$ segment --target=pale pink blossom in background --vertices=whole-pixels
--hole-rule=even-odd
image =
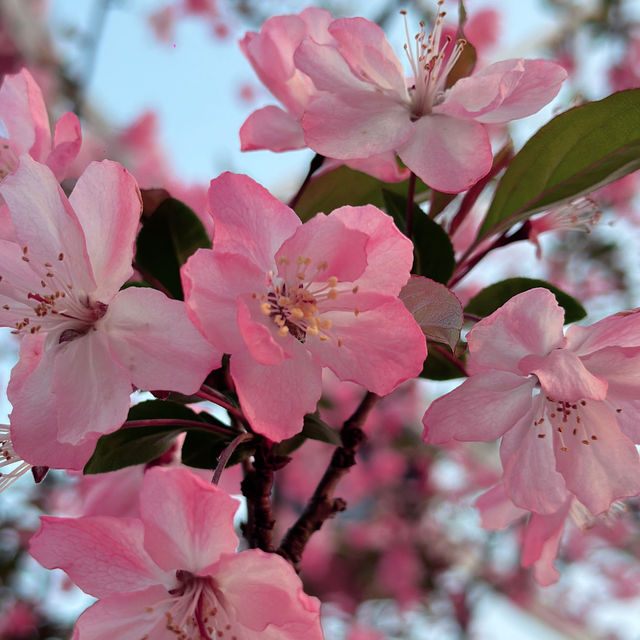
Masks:
[[[144,637],[148,640],[166,640],[175,636],[208,640],[322,640],[318,600],[305,594],[300,580],[291,566],[280,556],[253,549],[236,553],[238,540],[233,528],[233,520],[238,502],[220,489],[185,470],[155,467],[145,474],[140,495],[140,518],[119,518],[104,516],[73,518],[42,517],[42,527],[31,539],[30,552],[46,568],[62,568],[79,587],[100,600],[79,616],[73,637],[77,640],[106,640],[110,638]]]
[[[0,183],[0,193],[7,204],[16,233],[16,243],[0,240],[0,322],[22,337],[20,359],[12,372],[7,394],[12,405],[11,434],[15,451],[30,464],[80,470],[89,458],[100,435],[116,430],[126,419],[133,386],[142,389],[169,389],[191,394],[196,391],[210,370],[220,365],[221,354],[203,340],[188,319],[184,305],[153,289],[136,287],[118,291],[133,273],[132,260],[141,207],[140,194],[133,178],[117,163],[107,161],[91,164],[78,181],[68,200],[50,170],[24,154],[17,169]]]
[[[79,119],[71,112],[67,112],[56,122],[52,139],[48,115],[41,90],[28,70],[24,67],[18,74],[5,76],[0,89],[0,179],[17,167],[19,155],[28,153],[34,159],[48,166],[59,181],[64,179],[72,162],[80,150],[82,140]]]
[[[417,324],[397,296],[408,279],[413,258],[412,243],[398,231],[391,218],[373,206],[343,207],[328,215],[319,214],[303,225],[295,213],[248,177],[226,173],[211,182],[209,194],[214,227],[213,250],[198,250],[182,268],[182,281],[190,317],[206,337],[222,352],[231,354],[230,370],[243,411],[255,430],[277,442],[301,431],[304,414],[314,411],[321,394],[321,369],[328,366],[340,379],[355,382],[381,396],[420,372],[426,353],[425,340]]]
[[[556,514],[573,496],[594,515],[605,512],[614,500],[638,494],[640,490],[640,462],[634,442],[639,442],[637,405],[640,365],[640,314],[632,312],[611,316],[589,327],[573,326],[563,335],[564,312],[550,291],[536,288],[517,295],[488,317],[477,323],[468,335],[469,355],[467,369],[472,375],[456,389],[433,402],[423,418],[425,441],[434,444],[455,440],[464,441],[491,441],[502,437],[500,452],[506,493],[517,506],[541,514]]]

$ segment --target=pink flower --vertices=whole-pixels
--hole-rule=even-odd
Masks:
[[[41,529],[31,539],[30,552],[45,568],[62,568],[79,587],[100,600],[81,615],[76,624],[74,636],[75,640],[105,640],[109,638],[145,638],[149,640],[163,640],[174,637],[204,640],[322,640],[318,600],[304,594],[300,580],[293,569],[282,557],[255,549],[235,553],[238,541],[233,528],[233,519],[238,503],[219,488],[182,469],[152,468],[145,475],[140,497],[140,519],[103,516],[88,516],[75,519],[43,517]]]
[[[294,53],[299,44],[308,37],[321,44],[331,46],[335,41],[327,29],[333,18],[329,12],[311,6],[297,15],[285,15],[272,17],[264,22],[259,33],[249,31],[239,44],[261,81],[281,103],[285,109],[272,105],[256,110],[247,118],[240,131],[241,147],[243,151],[262,149],[268,149],[278,152],[307,147],[300,120],[309,102],[318,93],[311,79],[294,65]],[[374,156],[369,153],[351,157],[345,164],[353,168],[375,176],[386,182],[397,182],[406,178],[409,172],[400,169],[393,153],[388,151]]]
[[[68,168],[80,150],[81,142],[80,124],[76,115],[71,112],[66,113],[57,121],[52,141],[47,110],[39,87],[27,69],[22,69],[18,74],[6,76],[0,89],[0,178],[17,167],[19,155],[27,153],[36,160],[49,166],[59,181],[65,178]]]
[[[329,157],[346,160],[395,151],[406,165],[428,185],[441,191],[454,193],[467,189],[489,171],[492,163],[491,145],[485,125],[503,123],[535,113],[556,95],[566,75],[565,70],[550,61],[517,59],[495,63],[446,89],[447,77],[461,53],[464,42],[441,41],[443,18],[442,11],[436,20],[433,33],[427,36],[423,29],[414,39],[408,36],[405,49],[414,76],[406,81],[401,64],[378,26],[362,18],[335,19],[327,28],[334,42],[328,44],[307,37],[296,50],[294,60],[296,67],[310,77],[318,91],[306,106],[302,121],[306,143],[315,151]],[[450,46],[454,48],[445,63],[445,53]]]
[[[556,513],[573,495],[594,515],[606,511],[614,500],[640,493],[640,464],[634,442],[640,442],[637,407],[640,379],[640,313],[632,312],[611,316],[589,327],[572,326],[564,337],[562,331],[564,313],[548,289],[533,289],[516,296],[473,328],[468,336],[469,353],[468,370],[473,373],[461,386],[434,402],[424,415],[425,441],[435,444],[453,440],[466,441],[490,441],[502,437],[500,453],[504,469],[504,482],[507,495],[519,507],[542,514]]]
[[[398,231],[391,218],[373,206],[341,207],[328,216],[321,213],[303,225],[295,213],[246,176],[226,173],[211,182],[209,201],[214,224],[213,250],[198,250],[181,270],[189,316],[216,348],[231,355],[230,370],[243,409],[254,430],[278,442],[301,431],[304,414],[314,411],[321,394],[321,368],[328,367],[341,379],[355,382],[382,396],[420,372],[426,354],[425,337],[397,295],[408,279],[413,257],[411,242]]]
[[[68,201],[50,170],[24,154],[17,169],[0,183],[0,192],[8,205],[16,235],[16,243],[0,240],[0,323],[22,337],[20,361],[13,370],[7,393],[14,409],[11,415],[11,435],[16,452],[30,464],[79,469],[87,462],[100,435],[116,430],[126,419],[133,385],[142,389],[169,389],[187,393],[195,392],[208,372],[220,364],[220,354],[204,341],[191,324],[181,301],[169,300],[161,292],[147,288],[119,289],[132,274],[132,259],[141,206],[140,195],[134,180],[119,164],[107,161],[91,164],[78,181]]]

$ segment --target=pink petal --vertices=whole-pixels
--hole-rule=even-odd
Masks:
[[[45,335],[26,335],[21,344],[20,359],[12,371],[7,391],[8,398],[14,407],[10,417],[12,442],[17,453],[24,460],[34,465],[38,465],[69,469],[81,469],[93,453],[97,437],[90,438],[79,443],[62,443],[58,441],[57,401],[52,391],[54,376],[54,358],[47,358],[41,362]],[[36,375],[31,375],[37,370]]]
[[[41,376],[45,375],[48,368],[45,363],[50,359],[53,363],[51,390],[56,402],[44,420],[51,419],[55,416],[58,424],[57,440],[64,443],[78,443],[93,434],[96,440],[101,435],[116,430],[126,419],[130,403],[131,382],[127,372],[114,358],[109,348],[107,337],[100,331],[90,330],[87,334],[65,343],[46,349],[43,355],[43,374],[36,370],[30,380],[30,384],[36,384]],[[44,380],[39,380],[42,389]]]
[[[145,472],[140,498],[141,518],[144,524],[144,547],[159,567],[168,571],[181,569],[196,573],[218,560],[221,553],[232,553],[236,550],[238,539],[234,532],[233,521],[239,503],[216,486],[207,482],[183,468],[160,467],[156,466]]]
[[[262,365],[280,365],[286,357],[291,357],[291,336],[283,336],[284,340],[277,341],[274,329],[277,327],[271,318],[263,314],[258,301],[247,295],[242,298],[238,299],[238,312],[237,323],[248,351],[255,360]]]
[[[58,518],[41,516],[41,529],[30,539],[30,553],[47,569],[62,568],[83,591],[99,598],[123,592],[138,591],[169,580],[171,576],[158,567],[143,547],[143,527],[140,520],[99,516],[76,518]]]
[[[106,303],[132,274],[133,270],[131,265],[134,253],[134,245],[142,208],[141,196],[134,178],[118,163],[105,160],[100,163],[91,163],[77,181],[69,200],[75,211],[85,234],[87,249],[98,288],[95,294],[96,298]]]
[[[532,355],[525,356],[519,363],[519,369],[525,375],[533,374],[538,378],[545,393],[552,398],[569,402],[574,402],[583,398],[588,398],[596,400],[603,400],[607,394],[607,381],[592,374],[575,354],[566,349],[555,349],[546,356]]]
[[[107,333],[110,350],[127,372],[130,381],[141,389],[166,389],[188,394],[196,392],[210,371],[220,366],[222,354],[208,343],[190,321],[183,302],[169,299],[159,291],[148,288],[131,287],[116,294],[100,324],[100,329]]]
[[[504,484],[507,495],[518,507],[544,514],[554,513],[570,496],[562,476],[556,470],[555,442],[552,436],[541,427],[537,427],[534,423],[542,413],[542,399],[539,395],[531,406],[531,411],[527,414],[504,435],[500,449],[500,454],[504,470]],[[537,437],[542,432],[546,434],[544,438]]]
[[[223,353],[233,353],[245,349],[245,344],[237,325],[237,297],[246,292],[261,294],[266,287],[266,276],[264,271],[242,255],[228,254],[221,252],[201,249],[189,258],[180,271],[188,315],[206,338]]]
[[[293,436],[302,430],[304,414],[314,412],[321,395],[321,368],[313,361],[309,352],[295,340],[291,340],[294,357],[285,359],[280,365],[268,366],[261,365],[246,351],[233,354],[231,358],[231,373],[243,411],[255,431],[274,441],[279,441]]]
[[[267,106],[253,112],[245,121],[240,130],[241,151],[268,149],[275,152],[279,152],[296,149],[300,149],[306,147],[302,128],[299,118],[290,114],[276,106]]]
[[[28,152],[35,160],[44,161],[49,153],[51,142],[51,136],[48,116],[41,91],[37,84],[28,70],[23,68],[18,74],[6,76],[0,88],[0,118],[8,131],[8,137],[20,154]]]
[[[536,288],[515,296],[492,314],[475,325],[468,337],[469,348],[474,364],[485,367],[518,372],[519,361],[528,354],[546,355],[554,348],[563,346],[564,340],[562,332],[564,312],[557,302],[554,295],[546,289]]]
[[[364,90],[336,93],[322,92],[311,100],[301,120],[307,146],[317,152],[331,158],[345,159],[365,158],[400,148],[412,134],[413,129],[407,106],[398,101],[397,97],[364,89]]]
[[[523,517],[528,512],[513,504],[507,495],[502,481],[483,494],[475,501],[474,505],[478,510],[480,514],[482,527],[489,530],[499,530],[504,529],[517,520]]]
[[[214,221],[214,251],[239,254],[247,258],[259,267],[264,274],[275,268],[273,257],[280,246],[302,223],[293,211],[274,197],[265,189],[247,176],[225,173],[211,181],[209,192],[210,211]]]
[[[82,141],[81,128],[80,123],[77,116],[71,112],[67,112],[60,117],[55,126],[54,139],[53,148],[46,159],[46,163],[52,171],[58,181],[62,181],[66,176],[70,166],[77,156],[80,150]]]
[[[575,436],[569,435],[565,436],[566,451],[560,451],[557,455],[557,469],[564,476],[567,486],[584,505],[595,515],[605,512],[615,500],[636,495],[640,492],[640,461],[636,448],[630,440],[621,433],[616,421],[616,414],[607,403],[586,400],[586,405],[579,408],[584,431]],[[583,444],[582,439],[590,443],[587,445]],[[594,434],[598,440],[591,439]]]
[[[424,277],[412,275],[410,279],[400,293],[400,299],[411,313],[427,338],[448,344],[450,348],[454,350],[460,338],[460,334],[463,322],[463,311],[461,303],[455,295],[443,285]]]
[[[64,284],[71,284],[78,290],[90,293],[94,291],[96,286],[93,277],[83,232],[79,221],[51,171],[45,165],[41,165],[25,155],[21,156],[18,168],[0,183],[0,192],[9,208],[20,246],[28,248],[25,257],[34,262],[34,270],[51,269]],[[53,267],[44,267],[45,263]]]
[[[351,312],[331,312],[323,314],[322,319],[331,321],[331,327],[328,333],[332,339],[322,341],[316,336],[307,336],[306,346],[318,364],[328,367],[342,380],[354,382],[379,395],[386,395],[403,382],[419,374],[426,356],[426,344],[423,334],[401,301],[389,297],[389,301],[369,311],[361,311],[357,316]]]
[[[336,40],[338,49],[356,77],[363,79],[377,86],[383,91],[393,92],[400,96],[407,96],[406,85],[403,68],[394,51],[387,41],[384,31],[376,24],[363,18],[345,18],[333,21],[329,27],[329,32]]]
[[[394,151],[390,150],[364,158],[345,160],[344,164],[351,168],[368,174],[384,182],[393,183],[404,181],[409,177],[410,171],[406,168],[402,168],[399,164]],[[327,165],[326,159],[324,165]]]
[[[405,164],[430,187],[446,193],[457,193],[465,190],[474,184],[490,170],[493,158],[489,138],[484,127],[475,121],[461,119],[436,113],[421,117],[412,124],[412,131],[403,144],[397,146],[397,153]]]
[[[524,533],[521,562],[523,567],[534,566],[534,575],[537,582],[542,586],[547,586],[556,582],[559,578],[559,574],[554,565],[565,524],[573,500],[569,498],[555,513],[544,515],[532,514]]]
[[[441,444],[452,440],[467,441],[489,441],[496,440],[523,419],[530,415],[532,408],[532,393],[534,381],[511,373],[500,371],[486,371],[477,374],[467,379],[457,388],[433,402],[424,415],[423,422],[425,429],[423,439],[430,444]]]
[[[177,637],[175,633],[167,629],[167,620],[166,615],[173,601],[164,587],[154,586],[142,591],[113,595],[102,599],[83,612],[76,622],[73,640],[107,640],[124,639],[128,637],[143,638],[147,640],[173,640]]]
[[[640,346],[640,308],[630,311],[623,311],[607,317],[597,323],[585,327],[573,324],[567,331],[567,347],[574,351],[579,356],[585,355],[606,347],[633,347]]]
[[[348,228],[361,231],[369,236],[366,247],[366,267],[364,273],[360,275],[357,282],[361,291],[378,291],[390,295],[397,295],[405,284],[413,262],[413,244],[396,226],[392,218],[372,205],[354,207],[345,205],[333,211],[329,217],[338,219]]]
[[[367,265],[367,255],[365,250],[368,240],[367,234],[355,229],[347,227],[336,217],[317,214],[314,218],[301,225],[276,253],[275,258],[278,268],[278,274],[288,283],[299,281],[308,283],[313,282],[323,282],[334,276],[341,281],[351,282],[357,280],[363,273]],[[308,264],[299,260],[309,261]]]
[[[472,117],[479,122],[496,124],[527,116],[535,113],[555,97],[568,73],[560,66],[548,60],[512,59],[492,64],[470,77],[461,79],[451,88],[442,107],[443,111],[462,117]]]
[[[300,580],[291,566],[280,556],[255,549],[250,549],[234,555],[223,555],[215,568],[215,579],[229,607],[235,613],[237,622],[247,630],[243,636],[247,640],[322,640],[323,636],[320,624],[320,604],[318,600],[305,594]],[[252,606],[245,606],[248,601]]]

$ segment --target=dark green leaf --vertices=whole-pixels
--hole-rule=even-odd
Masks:
[[[182,448],[182,464],[193,467],[213,470],[217,465],[217,460],[230,441],[219,437],[216,433],[193,430],[187,433]],[[256,447],[252,441],[246,441],[237,446],[226,466],[232,466],[248,458],[255,453]]]
[[[168,198],[161,203],[150,217],[143,220],[143,226],[138,236],[135,263],[145,279],[152,284],[158,283],[177,299],[184,298],[180,279],[180,268],[198,248],[211,248],[211,242],[202,223],[195,213],[183,203],[172,198]]]
[[[296,212],[302,221],[306,221],[319,212],[329,213],[339,207],[346,205],[356,206],[370,204],[380,207],[384,204],[381,193],[382,187],[393,192],[406,194],[408,190],[408,181],[397,183],[385,183],[371,176],[344,166],[341,166],[318,177],[312,179],[295,207]],[[416,194],[421,193],[428,188],[418,179],[416,186]]]
[[[429,278],[440,283],[446,283],[450,278],[453,272],[455,262],[454,251],[448,235],[441,226],[427,216],[418,206],[414,204],[413,211],[413,237],[415,258],[412,272]],[[386,210],[393,218],[399,228],[404,229],[406,225],[407,200],[404,196],[382,189],[383,196]]]
[[[432,380],[446,380],[464,377],[463,371],[461,367],[464,367],[464,356],[467,344],[460,342],[456,350],[456,361],[460,361],[460,366],[457,366],[453,360],[453,356],[450,349],[446,346],[435,342],[427,341],[428,355],[425,361],[420,377]]]
[[[534,213],[571,200],[595,190],[640,168],[640,88],[614,94],[602,100],[581,105],[555,117],[532,137],[510,163],[498,186],[486,217],[478,234],[478,240],[503,231]]]
[[[169,448],[178,434],[190,430],[200,430],[197,426],[169,425],[138,427],[125,427],[113,433],[102,436],[98,441],[93,455],[84,468],[84,474],[103,473],[134,465],[146,463],[164,454]],[[196,413],[187,407],[178,403],[161,400],[149,400],[133,406],[129,411],[127,421],[160,419],[169,420],[188,420],[194,422],[200,422],[207,435],[226,441],[225,436],[208,429],[207,424],[224,425],[214,417],[204,413]],[[230,432],[228,440],[232,439],[234,433]]]
[[[492,313],[514,296],[530,289],[538,287],[546,288],[554,294],[559,304],[565,311],[565,323],[574,322],[586,317],[586,311],[579,302],[569,295],[556,287],[542,280],[526,278],[510,278],[491,285],[480,292],[465,306],[465,312],[476,316],[485,317]]]

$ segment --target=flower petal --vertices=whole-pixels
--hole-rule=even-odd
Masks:
[[[66,176],[69,168],[71,164],[77,156],[80,150],[82,142],[81,127],[77,116],[72,112],[67,112],[60,117],[55,126],[54,139],[53,148],[46,159],[46,163],[52,171],[58,181],[62,181]]]
[[[397,153],[405,164],[430,187],[446,193],[457,193],[467,189],[474,184],[490,170],[493,158],[489,138],[484,127],[475,121],[465,120],[436,113],[423,116],[412,124],[412,130],[404,143],[397,146]]]
[[[238,539],[234,532],[233,519],[239,503],[216,485],[209,483],[183,468],[154,467],[145,472],[140,497],[141,518],[144,524],[144,547],[154,561],[163,569],[168,571],[180,569],[196,573],[218,560],[221,553],[232,553],[236,550]]]
[[[231,355],[230,369],[243,411],[255,431],[274,441],[279,441],[293,436],[302,430],[304,414],[314,412],[321,395],[321,367],[312,360],[311,354],[300,344],[292,338],[293,357],[287,358],[280,365],[266,366],[259,364],[246,350]]]
[[[302,223],[293,211],[274,197],[264,188],[247,176],[224,173],[212,181],[209,190],[209,205],[211,214],[214,220],[214,250],[242,255],[254,263],[265,273],[275,268],[273,256],[285,240],[292,235]]]
[[[170,299],[155,289],[131,287],[116,294],[99,326],[107,335],[111,351],[128,373],[130,381],[140,389],[165,389],[187,394],[196,392],[210,371],[220,366],[222,353],[208,343],[190,321],[183,302]]]
[[[557,302],[554,295],[546,289],[535,288],[515,296],[496,311],[476,324],[468,336],[469,349],[474,365],[508,371],[519,372],[518,365],[522,358],[529,354],[546,355],[553,349],[563,345],[564,339],[562,331],[564,312]]]
[[[276,106],[270,105],[255,111],[246,119],[240,130],[241,151],[268,149],[275,152],[279,152],[302,148],[306,147],[303,131],[299,118],[287,112]]]
[[[141,196],[134,178],[118,163],[106,160],[91,163],[79,178],[69,199],[83,228],[88,253],[98,288],[95,294],[95,298],[107,303],[133,273],[132,265],[134,246],[142,208]]]
[[[80,518],[61,518],[41,516],[41,529],[30,540],[30,552],[46,569],[62,568],[83,591],[99,598],[123,592],[138,591],[170,580],[172,576],[159,568],[143,547],[143,525],[139,520],[106,516],[88,516]]]
[[[432,403],[425,414],[423,420],[425,428],[423,439],[430,444],[441,444],[451,440],[468,441],[491,441],[497,439],[511,429],[531,412],[534,381],[504,371],[487,371],[478,373],[464,381],[460,386]]]

